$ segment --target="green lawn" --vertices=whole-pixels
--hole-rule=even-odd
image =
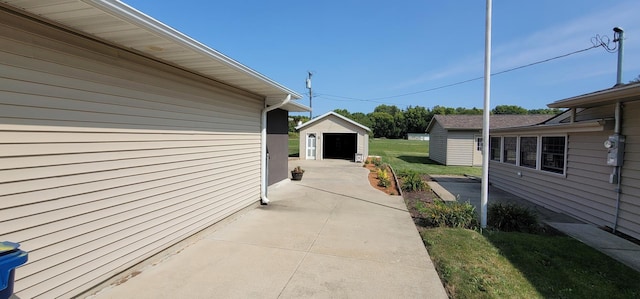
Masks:
[[[429,141],[390,139],[371,139],[369,145],[369,155],[374,155],[381,156],[383,162],[391,164],[396,171],[400,172],[409,170],[413,170],[420,173],[433,174],[451,174],[462,175],[467,174],[469,175],[480,176],[482,171],[481,167],[447,166],[438,164],[429,159]]]
[[[298,133],[289,133],[288,145],[289,157],[299,157],[299,137]]]
[[[472,230],[448,228],[430,228],[422,230],[421,235],[440,276],[452,298],[640,298],[640,273],[629,268],[601,253],[572,238],[559,235],[539,235],[511,232],[491,232],[485,230],[484,235]],[[381,156],[383,161],[390,164],[398,171],[412,170],[427,174],[468,174],[480,176],[481,167],[454,167],[435,164],[428,157],[428,142],[422,141],[379,139],[370,139],[369,154]],[[298,139],[296,134],[289,138],[289,156],[298,154]]]
[[[485,231],[484,235],[472,230],[448,228],[425,229],[421,234],[440,276],[452,298],[640,298],[640,273],[629,268],[603,254],[572,238],[564,236],[538,235],[521,233],[491,232]]]

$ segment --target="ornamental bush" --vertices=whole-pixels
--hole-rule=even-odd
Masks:
[[[389,175],[386,169],[378,169],[377,172],[378,182],[378,186],[385,187],[385,188],[390,186],[391,184]]]
[[[537,216],[535,212],[525,207],[523,207],[513,203],[495,203],[490,205],[487,211],[487,225],[497,230],[509,232],[513,231],[534,233],[538,231],[540,227],[538,223]]]
[[[422,214],[425,219],[430,225],[438,227],[448,227],[476,229],[478,225],[477,217],[475,211],[475,207],[468,202],[461,203],[459,202],[453,202],[447,203],[439,201],[435,201],[433,204],[425,205],[421,205],[417,207],[418,211]]]
[[[406,191],[422,191],[427,189],[428,185],[422,179],[419,173],[410,170],[402,175],[402,189]]]

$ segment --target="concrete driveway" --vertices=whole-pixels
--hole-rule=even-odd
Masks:
[[[119,285],[106,288],[93,298],[448,298],[427,252],[401,197],[387,195],[370,187],[367,178],[368,171],[359,164],[336,160],[323,161],[290,161],[290,168],[300,165],[306,170],[302,182],[286,181],[270,188],[269,197],[273,203],[252,210],[160,263],[146,268],[138,275]]]

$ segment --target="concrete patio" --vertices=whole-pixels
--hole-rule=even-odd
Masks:
[[[295,161],[290,161],[290,169],[300,164],[306,171],[302,181],[285,181],[269,188],[270,204],[251,210],[160,263],[142,269],[141,273],[123,283],[105,288],[92,297],[97,298],[448,298],[445,291],[401,197],[387,195],[371,187],[366,179],[368,171],[359,164],[337,160],[313,161]]]

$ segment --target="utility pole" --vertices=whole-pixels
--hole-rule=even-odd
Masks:
[[[306,80],[306,87],[309,91],[309,107],[312,108],[312,96],[313,98],[312,90],[312,86],[311,82],[312,72],[310,71],[308,71],[308,77]],[[312,109],[311,109],[309,117],[312,118]]]

